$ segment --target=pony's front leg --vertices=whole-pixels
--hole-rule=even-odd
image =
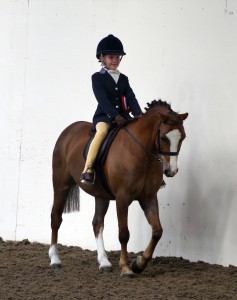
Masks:
[[[95,212],[92,224],[96,241],[97,247],[97,258],[99,265],[99,269],[102,271],[109,271],[113,268],[107,257],[105,250],[103,238],[104,220],[105,215],[108,209],[109,204],[109,200],[102,199],[97,197],[95,197]]]
[[[156,195],[152,200],[148,200],[141,202],[139,202],[143,210],[148,221],[152,228],[152,237],[150,242],[144,252],[143,255],[137,256],[137,257],[132,263],[132,268],[133,272],[137,273],[141,273],[146,267],[148,263],[152,258],[152,256],[156,246],[162,235],[163,230],[160,221],[159,217],[158,202]]]
[[[116,200],[117,212],[118,221],[119,233],[119,240],[121,245],[121,249],[119,265],[121,269],[121,277],[128,277],[133,278],[135,275],[131,269],[128,265],[127,244],[129,240],[130,234],[128,228],[127,222],[128,212],[128,204],[122,200],[125,200],[121,198],[117,198]]]

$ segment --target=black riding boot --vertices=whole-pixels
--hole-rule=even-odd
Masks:
[[[95,172],[93,168],[91,167],[87,167],[86,171],[81,174],[80,181],[82,183],[90,185],[93,185],[95,180]]]

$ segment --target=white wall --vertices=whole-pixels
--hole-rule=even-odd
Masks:
[[[142,107],[155,98],[169,101],[175,111],[191,113],[185,124],[187,139],[183,145],[179,160],[180,171],[174,178],[166,180],[167,188],[159,192],[160,212],[164,233],[154,255],[171,255],[225,265],[237,265],[237,236],[235,232],[237,225],[236,213],[237,209],[237,167],[236,158],[237,140],[236,102],[237,60],[237,2],[233,0],[114,0],[77,0],[0,0],[0,7],[0,161],[0,236],[7,240],[20,240],[25,238],[45,243],[50,243],[50,214],[52,202],[51,159],[54,144],[61,131],[68,125],[77,120],[91,120],[96,104],[91,88],[90,75],[100,68],[95,58],[95,49],[100,39],[112,32],[122,40],[127,53],[122,62],[120,70],[129,76],[131,84]],[[79,245],[84,248],[96,249],[91,225],[94,209],[94,199],[81,191],[81,212],[65,215],[59,234],[59,242],[68,245]],[[150,229],[139,206],[135,203],[130,206],[129,223],[131,234],[128,250],[136,252],[144,249],[150,237]],[[105,223],[105,242],[108,250],[119,249],[115,205],[112,201]]]

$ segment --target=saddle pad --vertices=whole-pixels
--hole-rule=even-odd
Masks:
[[[93,167],[94,167],[97,176],[103,187],[109,195],[110,194],[115,200],[115,197],[111,191],[110,189],[104,173],[103,166],[110,147],[117,134],[120,129],[121,128],[117,126],[110,129],[108,134],[101,146],[98,154]],[[90,145],[94,137],[93,135],[89,140],[85,147],[84,151],[84,155],[85,159],[86,159]]]

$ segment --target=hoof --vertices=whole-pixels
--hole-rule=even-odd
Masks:
[[[132,272],[122,273],[121,273],[120,277],[123,279],[132,279],[137,277],[137,274],[136,274],[131,271]]]
[[[50,265],[52,269],[57,270],[61,270],[62,268],[62,264],[57,264],[55,263]]]
[[[111,272],[114,270],[112,269],[114,268],[110,267],[106,266],[108,267],[100,267],[99,270],[101,273],[106,273]]]
[[[139,273],[143,272],[143,269],[140,269],[137,264],[136,261],[136,260],[135,258],[132,262],[132,266],[130,267],[132,267],[132,271],[137,274],[141,274]]]

